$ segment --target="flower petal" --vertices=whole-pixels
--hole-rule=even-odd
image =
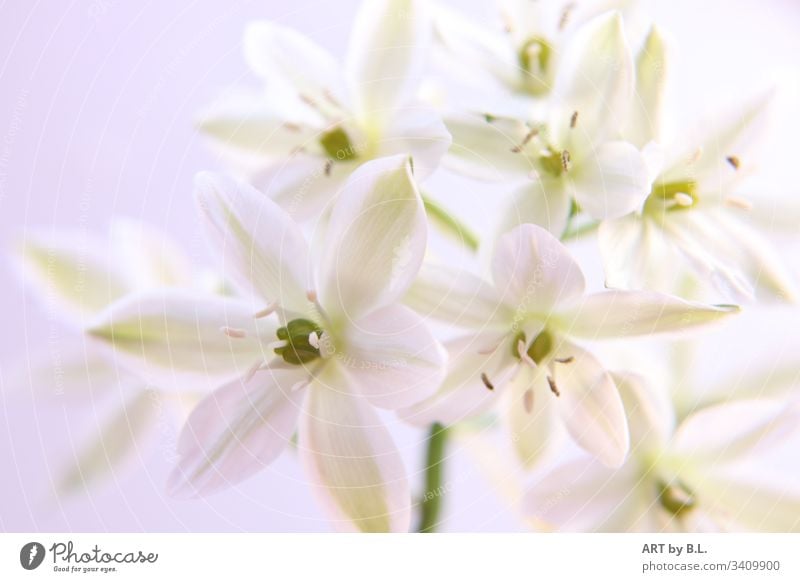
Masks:
[[[126,293],[129,289],[128,280],[114,266],[113,258],[107,251],[106,241],[76,233],[63,232],[33,234],[18,243],[17,264],[24,279],[33,284],[35,290],[54,314],[62,316],[71,322],[81,322],[88,316],[95,314]]]
[[[637,374],[626,372],[614,372],[610,374],[616,386],[622,401],[625,411],[629,429],[632,452],[636,452],[638,448],[652,450],[657,449],[665,444],[673,433],[675,420],[675,413],[668,394],[658,390],[643,377]]]
[[[611,141],[598,146],[587,156],[582,159],[580,171],[576,172],[570,184],[573,195],[583,210],[593,217],[599,219],[619,217],[640,208],[651,189],[650,172],[644,155],[634,145],[620,141]]]
[[[505,118],[469,116],[447,117],[445,123],[452,136],[452,144],[444,163],[456,172],[473,178],[490,181],[500,181],[510,179],[525,179],[534,167],[526,156],[515,151],[524,141],[531,130],[528,126],[517,120]]]
[[[334,363],[329,363],[310,386],[300,423],[299,436],[299,454],[313,485],[313,490],[338,530],[372,532],[402,532],[409,530],[411,502],[410,492],[402,460],[387,430],[373,409],[364,398],[350,393],[348,376]]]
[[[585,281],[578,265],[570,255],[565,246],[542,227],[526,224],[518,227],[498,240],[492,261],[492,271],[494,283],[498,293],[510,308],[521,316],[528,313],[547,314],[555,304],[573,299],[583,293]]]
[[[168,486],[171,495],[178,497],[194,497],[208,495],[236,484],[252,476],[277,458],[286,447],[295,432],[305,390],[295,390],[297,383],[307,379],[307,371],[299,368],[291,371],[267,371],[257,373],[247,381],[237,380],[211,393],[194,408],[181,432],[177,449],[181,458],[169,477]]]
[[[339,85],[340,67],[336,59],[327,51],[304,35],[290,28],[265,20],[250,22],[245,29],[243,44],[245,57],[251,69],[269,83],[281,83],[307,98],[317,100],[330,99],[341,94]]]
[[[171,388],[183,391],[193,389],[208,391],[236,378],[243,376],[256,364],[272,354],[263,354],[258,335],[274,338],[275,324],[269,320],[256,320],[253,315],[255,310],[248,303],[215,297],[199,297],[195,293],[169,291],[130,296],[112,305],[87,330],[89,335],[113,347],[117,358],[150,383],[161,388]],[[246,337],[230,337],[223,332],[224,327],[242,332]]]
[[[364,164],[351,176],[339,197],[330,219],[322,261],[316,264],[322,304],[331,312],[334,319],[344,317],[354,319],[376,308],[388,305],[404,295],[419,270],[426,246],[427,226],[423,204],[412,176],[409,157],[400,155],[376,160]]]
[[[470,335],[453,340],[445,344],[448,356],[447,375],[436,393],[429,398],[399,412],[400,417],[416,426],[426,426],[434,422],[452,425],[485,412],[497,404],[515,370],[515,361],[504,337],[498,337],[493,334],[482,334],[477,336]]]
[[[636,62],[636,90],[624,136],[640,149],[653,140],[658,141],[662,138],[661,133],[663,99],[667,76],[668,61],[667,48],[661,31],[654,25],[639,52]]]
[[[439,386],[445,375],[446,353],[420,316],[404,306],[394,305],[376,311],[354,322],[349,329],[346,351],[339,359],[358,390],[375,406],[391,409],[409,406],[432,395]]]
[[[606,291],[585,296],[560,309],[551,320],[551,324],[565,334],[570,336],[591,339],[634,336],[679,331],[710,323],[738,312],[738,307],[727,305],[710,305],[697,302],[690,302],[669,295],[647,291]]]
[[[390,156],[396,154],[407,154],[412,158],[415,178],[419,181],[423,180],[437,169],[441,160],[447,152],[452,140],[450,133],[438,113],[433,109],[420,106],[404,108],[397,112],[383,135],[379,145],[382,156]]]
[[[163,232],[145,223],[130,219],[115,218],[111,227],[112,244],[118,261],[123,267],[131,288],[145,288],[190,286],[192,282],[191,267],[187,258],[177,244]]]
[[[555,383],[559,411],[569,433],[578,444],[608,467],[619,467],[625,462],[630,443],[627,420],[620,395],[612,377],[591,354],[573,345],[564,344],[555,352],[558,358],[573,358],[567,363],[553,363],[552,379]]]
[[[307,282],[307,244],[299,227],[272,201],[250,186],[238,183],[219,175],[200,173],[196,179],[196,194],[198,203],[210,233],[221,249],[223,262],[223,273],[249,290],[253,290],[265,303],[278,302],[283,309],[302,313],[308,309],[307,292],[309,286]]]
[[[572,200],[566,191],[554,180],[543,177],[520,187],[514,192],[497,229],[497,233],[505,233],[522,224],[536,224],[546,229],[556,237],[560,237],[564,232],[568,221]]]
[[[629,111],[630,102],[634,87],[634,71],[632,54],[626,40],[621,15],[615,11],[595,18],[579,29],[571,39],[559,65],[552,97],[555,111],[560,112],[555,125],[555,134],[561,136],[570,131],[570,117],[576,110],[579,114],[579,129],[594,138],[596,144],[604,141],[616,133],[616,128],[623,127]]]
[[[345,72],[359,115],[364,121],[381,123],[399,105],[412,96],[421,79],[430,43],[431,25],[424,2],[417,0],[373,0],[361,5],[352,31],[345,64]]]
[[[431,317],[457,326],[480,330],[506,324],[512,320],[513,314],[505,304],[501,302],[492,286],[476,276],[464,270],[453,269],[445,265],[423,264],[418,276],[404,298],[404,302],[426,318]]]
[[[534,370],[525,365],[519,365],[508,389],[508,420],[511,437],[517,457],[524,467],[531,468],[538,464],[551,449],[556,436],[560,436],[558,430],[558,409],[555,397],[550,391],[546,378],[546,371],[541,367]]]

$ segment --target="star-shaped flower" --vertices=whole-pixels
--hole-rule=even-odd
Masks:
[[[181,459],[169,482],[174,494],[191,496],[211,493],[251,476],[276,458],[298,429],[298,451],[318,496],[338,528],[368,531],[408,530],[411,500],[402,460],[374,407],[397,410],[433,394],[444,374],[445,353],[418,315],[397,303],[415,277],[425,251],[427,231],[424,209],[411,172],[410,160],[403,155],[368,162],[352,175],[332,212],[322,247],[311,253],[300,228],[283,209],[254,189],[210,174],[198,177],[198,200],[210,231],[223,255],[223,268],[252,300],[203,298],[183,295],[150,295],[115,305],[89,333],[112,344],[120,355],[154,376],[190,382],[200,376],[225,385],[204,399],[191,414],[177,446]]]

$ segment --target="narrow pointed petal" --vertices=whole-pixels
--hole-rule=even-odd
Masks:
[[[581,168],[570,184],[573,195],[583,210],[593,217],[599,219],[620,217],[633,211],[640,209],[651,189],[650,172],[645,156],[632,144],[620,141],[609,141],[597,147],[581,161]]]
[[[559,358],[573,358],[567,363],[553,363],[553,377],[558,392],[557,398],[560,415],[571,437],[582,447],[608,467],[619,467],[624,463],[628,453],[630,441],[627,420],[620,395],[612,377],[591,354],[573,345],[563,344],[557,352]]]
[[[539,225],[558,238],[562,236],[567,226],[572,201],[567,191],[553,180],[546,178],[541,178],[521,186],[514,192],[497,229],[497,233],[505,233],[522,224],[532,224]]]
[[[306,36],[290,28],[265,20],[250,22],[245,31],[243,44],[245,57],[251,69],[269,83],[282,83],[302,96],[315,100],[332,99],[342,92],[339,85],[340,65],[333,56]]]
[[[452,136],[452,143],[444,164],[458,173],[474,178],[489,181],[499,181],[511,179],[525,179],[534,167],[526,156],[515,151],[525,140],[531,129],[523,123],[513,119],[472,116],[447,117],[445,123]]]
[[[128,281],[113,265],[113,257],[105,250],[107,246],[103,240],[71,233],[37,233],[18,243],[16,257],[18,266],[23,278],[32,285],[35,291],[55,314],[64,317],[71,322],[82,321],[106,307],[113,301],[123,296],[129,289]]]
[[[381,155],[388,156],[399,154],[407,154],[413,159],[414,173],[416,180],[421,182],[435,171],[451,145],[452,138],[447,128],[436,110],[421,106],[405,107],[396,113],[386,130],[380,143]]]
[[[89,442],[85,443],[67,468],[57,479],[57,488],[60,494],[69,495],[91,487],[104,477],[115,472],[142,443],[156,423],[156,408],[150,391],[139,389],[101,428],[99,434],[95,434]]]
[[[168,483],[170,494],[177,497],[195,497],[208,495],[232,486],[254,475],[276,459],[287,446],[296,429],[305,391],[294,389],[295,385],[307,378],[307,371],[299,369],[288,371],[266,371],[257,373],[247,381],[237,380],[211,393],[194,408],[181,432],[177,449],[181,459],[171,473]]]
[[[552,449],[552,444],[560,433],[558,429],[558,407],[555,397],[548,387],[546,370],[540,367],[534,370],[524,365],[519,365],[517,371],[508,388],[508,422],[514,449],[521,464],[527,468],[534,468]]]
[[[657,27],[653,26],[640,50],[636,60],[636,88],[626,129],[624,133],[625,137],[640,149],[653,140],[660,141],[662,137],[661,132],[663,99],[668,73],[668,57],[666,44],[661,32]]]
[[[576,110],[579,114],[581,130],[601,141],[609,138],[626,120],[634,87],[634,73],[633,58],[625,36],[622,19],[619,13],[614,12],[596,17],[580,29],[570,42],[560,62],[552,98],[555,105],[562,113],[559,117],[557,134],[562,135],[569,131],[570,115]]]
[[[353,174],[345,185],[330,218],[325,249],[317,268],[320,296],[324,307],[331,311],[334,319],[344,317],[355,319],[374,309],[388,305],[404,295],[418,272],[424,254],[427,237],[427,225],[424,208],[413,177],[408,157],[400,155],[376,160],[364,164]]]
[[[430,43],[431,25],[425,3],[419,0],[373,0],[362,4],[355,21],[345,63],[345,73],[360,116],[363,120],[380,125],[394,109],[410,98],[419,85],[424,69]]]
[[[520,315],[528,313],[546,313],[556,304],[574,299],[582,294],[585,286],[585,281],[581,270],[564,245],[543,228],[533,225],[527,224],[518,227],[498,240],[492,262],[492,271],[494,284],[498,293],[510,308]]]
[[[191,267],[187,257],[173,240],[164,233],[149,225],[132,219],[117,218],[112,222],[111,233],[112,244],[119,262],[123,267],[131,288],[142,288],[191,286],[192,282]]]
[[[402,460],[387,429],[364,397],[349,392],[349,379],[336,363],[330,363],[310,386],[300,423],[298,448],[301,460],[310,478],[314,493],[338,530],[370,532],[403,532],[409,530],[411,502],[410,492]]]
[[[237,183],[220,175],[201,173],[196,177],[196,195],[199,207],[212,237],[222,250],[223,274],[257,295],[266,302],[278,302],[284,309],[302,313],[309,307],[306,296],[309,288],[307,274],[308,263],[306,242],[300,229],[283,210],[265,196],[246,184]]]
[[[737,401],[708,407],[690,416],[679,428],[674,438],[673,449],[681,455],[702,463],[721,464],[735,462],[745,462],[749,458],[757,459],[775,449],[797,440],[800,435],[800,404],[793,402],[786,403],[774,400],[759,399]]]
[[[453,340],[445,344],[448,356],[447,375],[438,390],[433,396],[399,412],[400,417],[416,426],[427,426],[434,422],[450,425],[472,418],[497,406],[515,370],[516,361],[504,336],[500,337],[493,334],[481,334],[476,336],[467,336]]]
[[[656,450],[660,447],[664,446],[674,431],[675,413],[669,395],[664,391],[659,390],[640,375],[627,372],[612,372],[611,376],[617,388],[625,410],[630,436],[632,453],[638,449]]]
[[[453,269],[445,265],[424,264],[420,270],[419,274],[404,298],[404,302],[426,318],[430,317],[456,326],[477,329],[491,328],[509,323],[513,317],[513,312],[501,301],[492,286],[476,276],[464,270]]]
[[[114,348],[115,358],[154,386],[184,391],[194,389],[206,391],[246,374],[256,364],[273,354],[264,354],[259,339],[260,334],[272,341],[276,325],[269,320],[257,320],[253,318],[254,308],[248,303],[214,297],[199,297],[194,293],[169,291],[130,296],[114,304],[99,316],[87,331],[90,336]],[[223,327],[242,331],[245,337],[230,337],[223,332]]]
[[[440,385],[445,375],[446,352],[430,331],[423,318],[404,306],[394,305],[376,311],[352,324],[347,340],[347,348],[340,360],[341,365],[345,366],[356,390],[360,391],[373,405],[383,408],[395,409],[412,405],[432,395]]]
[[[711,323],[738,312],[738,307],[727,305],[711,305],[683,300],[672,296],[650,291],[606,291],[585,296],[562,308],[553,317],[551,324],[569,336],[590,339],[647,335],[658,333],[676,332]]]

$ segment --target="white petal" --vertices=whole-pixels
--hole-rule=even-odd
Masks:
[[[546,229],[556,237],[560,237],[564,233],[568,220],[572,199],[556,180],[543,177],[520,187],[514,192],[497,229],[497,233],[505,233],[522,224],[536,224]]]
[[[365,121],[380,124],[395,108],[412,95],[418,86],[423,73],[430,42],[431,26],[424,2],[417,0],[373,0],[361,5],[352,31],[346,59],[345,72],[360,117]]]
[[[438,422],[449,425],[474,417],[496,406],[499,399],[515,370],[515,364],[509,344],[505,337],[499,337],[493,334],[483,334],[475,336],[471,335],[453,340],[445,344],[448,353],[447,374],[438,391],[431,397],[413,406],[398,412],[403,419],[415,425],[426,426],[434,422]]]
[[[103,309],[113,301],[124,295],[129,289],[128,282],[115,266],[105,241],[76,233],[36,233],[18,244],[17,261],[22,276],[33,285],[34,289],[44,302],[45,306],[55,314],[66,318],[72,322],[79,322]]]
[[[447,117],[445,123],[452,136],[452,145],[445,161],[446,165],[455,171],[477,179],[496,181],[511,179],[525,179],[534,167],[525,155],[513,151],[524,142],[531,129],[523,123],[514,119],[471,116]]]
[[[615,471],[592,459],[580,458],[557,467],[539,480],[535,481],[526,494],[522,504],[524,514],[545,525],[549,530],[578,532],[597,531],[636,531],[636,521],[650,510],[652,501],[644,496],[641,488],[637,487],[639,477],[635,469],[635,464],[631,463]]]
[[[595,138],[595,143],[607,139],[623,126],[628,114],[634,83],[633,59],[625,37],[621,16],[617,13],[610,13],[596,18],[582,27],[570,41],[559,65],[552,97],[553,103],[560,114],[556,122],[556,135],[563,135],[570,130],[570,118],[573,112],[578,111],[579,130]]]
[[[650,174],[647,162],[643,154],[630,143],[619,141],[612,141],[600,145],[580,161],[580,169],[574,173],[574,178],[567,173],[573,195],[583,210],[593,217],[598,219],[619,217],[640,208],[651,189]]]
[[[130,296],[114,304],[97,318],[88,330],[89,335],[115,348],[115,358],[155,386],[185,391],[193,389],[208,390],[246,374],[258,362],[273,354],[263,354],[259,339],[260,334],[272,341],[276,325],[270,320],[255,320],[253,307],[247,303],[215,297],[201,297],[194,293],[171,291]],[[223,332],[223,327],[243,331],[246,337],[238,338],[230,337]]]
[[[260,93],[229,92],[201,112],[196,123],[199,130],[216,141],[219,146],[236,154],[251,156],[262,163],[264,159],[285,157],[302,148],[320,151],[318,140],[324,121],[302,105],[281,103],[286,99],[274,90],[268,96]]]
[[[492,286],[473,274],[444,265],[423,264],[418,276],[404,298],[404,302],[425,317],[429,317],[455,325],[480,331],[486,328],[492,328],[507,324],[513,319],[513,313],[505,304],[501,302]]]
[[[758,458],[782,445],[790,443],[800,435],[800,404],[796,402],[784,402],[764,399],[736,401],[709,407],[691,415],[679,428],[674,438],[673,449],[684,457],[689,457],[698,462],[719,464]]]
[[[436,170],[451,144],[451,136],[440,116],[435,110],[420,106],[413,106],[404,108],[397,112],[381,138],[379,146],[381,156],[390,156],[396,154],[408,154],[413,161],[414,174],[417,181],[422,181]]]
[[[560,414],[570,435],[579,445],[609,467],[618,467],[624,464],[630,445],[627,420],[620,395],[612,377],[592,355],[572,345],[563,344],[556,354],[558,358],[574,358],[568,363],[553,363],[552,377],[559,393],[556,397]]]
[[[645,146],[649,141],[661,139],[663,97],[667,78],[668,60],[667,48],[661,32],[657,27],[653,26],[638,54],[636,62],[636,89],[626,129],[624,133],[627,139],[640,148]]]
[[[176,243],[163,232],[147,224],[129,219],[115,218],[111,228],[111,239],[119,262],[123,267],[132,288],[140,288],[171,286],[189,286],[192,282],[191,266],[188,259]]]
[[[643,377],[637,374],[625,372],[613,372],[611,376],[616,386],[622,401],[625,411],[629,429],[632,453],[644,449],[654,450],[664,445],[672,434],[674,429],[675,413],[668,394],[657,389]]]
[[[508,422],[514,449],[520,462],[527,468],[531,468],[541,461],[545,455],[551,451],[555,437],[560,435],[557,431],[558,421],[558,408],[555,396],[551,393],[546,378],[547,374],[545,369],[541,367],[534,370],[525,365],[518,365],[516,374],[512,380],[508,389]]]
[[[726,190],[720,186],[729,183],[752,166],[751,157],[757,149],[766,127],[772,96],[771,91],[752,97],[737,107],[726,111],[712,119],[704,120],[697,124],[695,132],[698,137],[688,137],[683,140],[684,145],[659,180],[663,183],[692,179],[698,181],[701,194],[704,198],[718,196]],[[732,155],[739,159],[738,171],[726,160]]]
[[[300,368],[290,371],[267,371],[256,373],[249,381],[236,380],[210,394],[195,407],[181,432],[177,448],[181,459],[171,473],[168,483],[170,494],[177,497],[194,497],[208,495],[236,484],[252,476],[276,459],[286,447],[295,432],[305,390],[294,390],[295,385],[307,377],[307,372]]]
[[[307,308],[307,244],[299,227],[271,200],[248,185],[240,184],[219,175],[200,173],[195,180],[197,201],[211,235],[221,249],[223,274],[257,294],[267,303],[277,302],[285,309],[303,313]]]
[[[647,291],[606,291],[585,296],[562,308],[551,320],[551,324],[566,335],[591,339],[634,336],[679,331],[710,323],[738,312],[738,307],[727,305],[711,305],[683,300],[669,295]]]
[[[402,461],[389,433],[373,409],[364,398],[350,393],[347,375],[334,364],[328,364],[322,373],[310,387],[300,425],[298,446],[301,460],[310,478],[315,493],[337,529],[347,531],[380,532],[402,532],[409,530],[411,502],[409,487]]]
[[[57,487],[60,494],[68,495],[83,489],[89,489],[95,485],[98,480],[115,471],[135,451],[157,422],[156,409],[152,393],[140,388],[111,418],[100,427],[100,431],[92,436],[91,440],[83,445],[65,471],[57,479]]]
[[[492,271],[494,283],[498,293],[508,305],[520,315],[532,313],[547,314],[553,305],[573,299],[583,293],[585,281],[578,265],[563,245],[547,231],[538,226],[527,224],[518,227],[498,240],[492,262]]]
[[[376,311],[367,316],[352,323],[346,341],[346,350],[339,359],[340,364],[345,367],[354,384],[354,388],[359,391],[374,405],[382,408],[395,409],[411,405],[431,396],[440,385],[445,373],[446,355],[444,349],[431,333],[423,318],[404,306],[394,305]]]
[[[283,83],[305,97],[317,100],[328,99],[340,94],[339,82],[340,74],[340,66],[334,57],[324,49],[302,34],[292,29],[269,21],[263,20],[249,23],[245,31],[243,44],[245,57],[251,69],[270,83]]]
[[[407,156],[395,156],[365,163],[350,178],[344,188],[331,215],[322,260],[316,264],[322,304],[332,313],[334,318],[347,317],[353,319],[372,310],[389,304],[404,295],[417,273],[421,264],[427,240],[427,225],[423,205],[415,184]]]

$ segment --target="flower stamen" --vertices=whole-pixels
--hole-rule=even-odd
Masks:
[[[551,391],[556,397],[560,397],[560,392],[555,381],[552,377],[548,375],[547,380],[549,387]]]
[[[247,337],[247,332],[243,329],[224,326],[220,328],[221,332],[228,337],[234,339],[243,339]]]
[[[485,372],[482,372],[480,377],[484,385],[488,390],[493,391],[495,388]]]

